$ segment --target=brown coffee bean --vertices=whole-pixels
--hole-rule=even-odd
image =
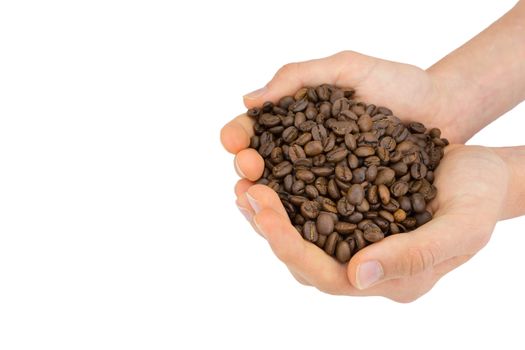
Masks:
[[[296,172],[296,178],[305,182],[306,183],[313,183],[315,180],[315,174],[310,171],[305,169],[301,169]]]
[[[292,141],[296,140],[299,135],[299,131],[293,126],[289,126],[283,131],[282,136],[284,142],[289,143],[294,142]]]
[[[355,150],[357,147],[357,141],[354,135],[350,133],[348,133],[347,135],[346,133],[344,140],[345,144],[349,150]]]
[[[381,184],[377,186],[378,190],[378,194],[381,201],[384,205],[388,204],[390,201],[391,200],[390,191],[387,186],[383,185],[385,184]]]
[[[315,186],[311,185],[307,185],[305,188],[305,193],[308,198],[313,199],[317,198],[319,195],[319,193]]]
[[[306,221],[304,224],[302,232],[303,234],[304,239],[311,242],[315,242],[319,239],[319,235],[317,231],[316,224],[312,221]]]
[[[335,168],[335,175],[338,180],[345,182],[349,182],[351,181],[353,176],[352,173],[351,169],[347,166],[343,164],[338,164]]]
[[[388,136],[384,136],[380,141],[379,145],[385,149],[389,152],[391,152],[395,150],[396,146],[397,145],[395,140],[392,137]]]
[[[395,171],[389,168],[383,168],[378,171],[378,172],[377,176],[374,182],[374,184],[378,185],[383,184],[388,185],[392,183],[395,178]]]
[[[404,196],[408,191],[409,189],[409,184],[403,181],[395,181],[390,187],[390,191],[393,196],[398,197]]]
[[[393,215],[395,221],[398,222],[403,222],[406,218],[407,217],[406,213],[403,209],[399,209],[395,211]],[[405,196],[404,198],[406,198]]]
[[[355,184],[359,184],[363,183],[366,179],[366,168],[362,167],[364,168],[359,168],[354,170],[352,173],[353,175],[352,180],[351,182]]]
[[[420,179],[424,178],[427,174],[427,168],[424,164],[420,163],[413,163],[411,166],[410,171],[412,178],[416,179]]]
[[[377,242],[384,238],[384,234],[379,227],[375,226],[368,226],[364,231],[363,235],[364,237],[367,241],[372,243]]]
[[[367,194],[367,199],[370,204],[375,204],[379,202],[378,190],[378,186],[377,185],[373,185],[368,189]]]
[[[332,256],[334,255],[336,246],[340,238],[340,237],[337,232],[332,232],[327,238],[326,242],[324,246],[324,249],[327,254]]]
[[[362,114],[359,118],[357,123],[359,128],[361,132],[367,132],[371,130],[372,128],[373,122],[371,117],[367,114]]]
[[[307,156],[313,156],[321,154],[323,151],[323,146],[321,141],[310,141],[304,146],[304,150]]]
[[[315,167],[311,168],[311,172],[315,174],[313,175],[325,177],[332,175],[334,172],[334,168],[329,166],[325,166],[321,167]]]
[[[411,201],[412,209],[417,213],[421,213],[425,211],[426,207],[425,199],[424,198],[422,194],[418,193],[414,193],[411,197]]]
[[[326,213],[320,213],[318,217],[317,218],[316,225],[318,233],[322,235],[327,235],[334,231],[334,220],[331,215],[330,215]]]
[[[287,161],[283,161],[277,165],[272,169],[272,173],[276,178],[280,178],[284,177],[292,172],[293,168],[292,164]]]
[[[337,233],[344,235],[351,234],[357,227],[355,224],[347,222],[341,221],[340,221],[336,223],[334,228]]]
[[[290,147],[288,152],[288,156],[291,162],[294,163],[299,159],[307,157],[303,149],[300,145],[296,144],[295,144]]]
[[[338,213],[344,216],[348,216],[353,214],[355,210],[355,206],[350,203],[347,199],[346,197],[343,197],[338,200],[337,205],[337,209]]]
[[[349,261],[351,257],[352,251],[350,245],[347,241],[341,241],[337,243],[335,254],[335,255],[338,261],[342,263],[345,263]]]
[[[359,157],[367,157],[375,154],[375,151],[373,147],[367,146],[363,146],[355,149],[354,154]]]
[[[303,215],[305,218],[312,219],[316,219],[319,213],[319,207],[317,203],[312,201],[307,201],[303,203],[302,202],[300,209],[302,217]]]
[[[416,220],[416,224],[418,227],[423,225],[428,222],[432,219],[432,216],[430,212],[426,210],[425,211],[418,213],[414,216]]]
[[[336,163],[341,161],[346,158],[348,154],[348,150],[345,148],[337,148],[327,153],[326,156],[327,161],[330,162]]]
[[[347,199],[350,204],[354,205],[358,205],[363,201],[365,193],[363,187],[357,184],[355,184],[350,187],[346,196]]]

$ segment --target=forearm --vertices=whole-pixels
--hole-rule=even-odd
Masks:
[[[478,131],[518,104],[525,99],[525,0],[521,0],[513,9],[477,36],[444,58],[428,69],[438,87],[443,93],[444,102],[440,105],[449,106],[442,113],[451,113],[449,122],[454,124],[460,132],[457,138],[461,141],[466,141]]]
[[[501,212],[500,219],[507,219],[523,215],[525,215],[525,146],[521,146],[517,147],[512,147],[492,148],[503,160],[506,164],[508,169],[508,182],[506,198],[504,206]]]

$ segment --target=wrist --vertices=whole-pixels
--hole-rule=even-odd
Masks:
[[[525,215],[525,184],[522,182],[525,177],[525,146],[521,146],[517,147],[510,147],[490,148],[495,153],[496,153],[505,164],[508,176],[505,197],[499,219],[504,220],[523,215]]]
[[[483,101],[481,89],[474,83],[454,73],[449,71],[438,62],[438,63],[426,70],[435,88],[437,96],[438,114],[436,119],[442,123],[443,135],[448,138],[451,143],[463,144],[473,136],[478,131],[483,127],[476,124],[475,120],[480,116],[483,111],[480,101]]]

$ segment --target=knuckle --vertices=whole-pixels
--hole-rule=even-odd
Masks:
[[[351,50],[345,50],[338,52],[338,53],[334,55],[343,59],[347,59],[351,58],[355,56],[356,52]]]
[[[275,75],[275,78],[282,78],[288,76],[292,74],[298,69],[299,65],[299,63],[293,62],[294,63],[290,63],[286,64],[279,69]]]
[[[413,276],[418,274],[431,268],[437,263],[437,259],[439,255],[439,246],[434,243],[415,247],[409,248],[407,255],[405,267],[405,271],[408,276]]]

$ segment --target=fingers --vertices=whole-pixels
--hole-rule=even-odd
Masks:
[[[294,273],[324,292],[332,294],[351,294],[356,291],[350,285],[346,276],[346,268],[316,246],[304,240],[298,232],[291,224],[277,195],[274,191],[265,186],[255,185],[250,188],[246,194],[255,213],[253,220],[257,229],[267,240],[277,257],[287,265]]]
[[[236,154],[242,150],[248,148],[250,144],[250,139],[253,134],[253,120],[245,114],[241,114],[228,123],[222,128],[220,136],[221,142],[226,150],[232,154]]]
[[[341,84],[353,87],[357,87],[362,80],[374,65],[374,60],[367,56],[350,51],[346,51],[324,58],[296,63],[291,63],[284,66],[278,71],[270,82],[264,87],[249,94],[244,96],[244,103],[249,108],[262,105],[266,101],[270,101],[277,102],[279,98],[288,95],[292,95],[300,88],[306,86],[314,86],[326,83],[337,85]],[[342,76],[344,76],[344,81],[340,81]]]
[[[411,233],[394,235],[372,245],[359,252],[352,258],[348,267],[348,278],[354,286],[360,289],[365,289],[382,282],[398,278],[416,276],[453,257],[465,254],[471,248],[467,246],[468,240],[464,243],[461,235],[463,231],[446,216],[440,216]]]
[[[254,183],[250,181],[245,179],[240,179],[236,184],[234,188],[234,190],[236,197],[241,197],[250,187],[254,185]]]
[[[247,148],[237,153],[234,160],[234,164],[236,171],[240,177],[246,178],[252,181],[256,181],[262,176],[264,169],[264,160],[260,155],[255,149]]]

